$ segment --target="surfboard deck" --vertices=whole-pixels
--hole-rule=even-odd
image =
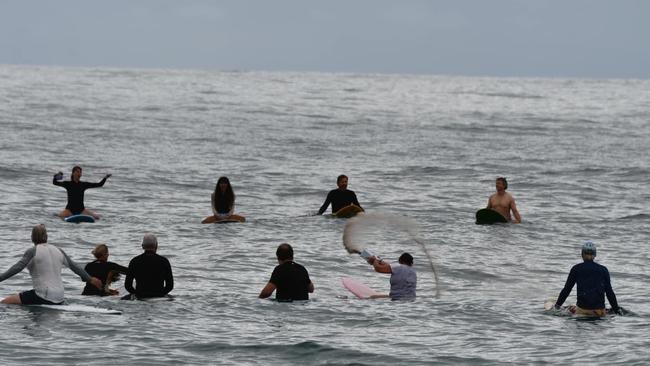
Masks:
[[[481,225],[488,225],[498,223],[506,223],[509,221],[503,215],[496,211],[492,209],[485,208],[477,211],[476,214],[476,224]]]
[[[347,206],[342,208],[336,212],[332,214],[334,217],[341,218],[349,218],[354,216],[363,211],[360,207],[353,204]]]
[[[64,221],[74,223],[79,223],[83,222],[90,223],[94,223],[95,221],[94,217],[87,215],[80,214],[78,215],[74,215],[64,218]]]
[[[364,284],[360,282],[350,278],[342,278],[342,283],[344,287],[356,296],[361,299],[368,299],[374,296],[379,295],[383,295]]]
[[[27,305],[25,306],[33,307],[50,309],[59,311],[72,312],[91,313],[96,314],[117,315],[121,315],[122,311],[112,309],[102,308],[84,305],[78,304],[64,304],[60,305]]]
[[[224,220],[220,220],[213,222],[216,224],[223,224],[232,223],[236,223],[245,222],[240,220],[234,219],[222,219]]]
[[[561,306],[558,310],[554,308],[555,302],[554,300],[547,300],[544,304],[544,310],[549,313],[555,315],[575,317],[586,318],[601,318],[607,316],[611,316],[616,315],[611,308],[607,308],[604,315],[589,314],[585,314],[577,313],[576,310],[577,306],[572,304],[568,305]],[[630,313],[621,307],[621,315],[627,315]]]

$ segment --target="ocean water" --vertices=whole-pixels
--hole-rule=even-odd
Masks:
[[[130,302],[79,296],[84,284],[68,269],[63,274],[68,302],[123,310],[123,316],[104,316],[0,305],[0,364],[102,365],[109,364],[367,365],[588,363],[632,365],[650,363],[649,249],[650,221],[650,80],[521,79],[432,76],[158,70],[0,66],[0,272],[10,268],[30,245],[30,227],[44,222],[51,241],[80,263],[90,262],[93,245],[104,242],[111,250],[111,260],[124,265],[139,253],[143,234],[150,231],[159,237],[159,252],[171,261],[175,278],[174,301]],[[414,302],[366,301],[356,299],[341,286],[341,277],[353,277],[380,291],[388,291],[388,276],[373,272],[360,257],[346,253],[341,240],[346,220],[313,215],[340,174],[346,174],[366,211],[415,221],[440,279],[437,288],[423,248],[389,220],[368,233],[366,246],[390,261],[406,250],[414,255],[418,279],[418,297]],[[545,314],[542,302],[559,294],[571,266],[580,262],[580,245],[587,239],[599,245],[597,261],[609,268],[619,303],[636,315],[587,321]],[[282,241],[294,245],[295,259],[308,269],[316,289],[309,302],[288,304],[256,298],[277,263],[273,253]],[[95,224],[66,224],[53,215],[65,206],[65,190],[51,184],[52,175],[61,169],[67,177],[73,165],[82,165],[85,181],[99,181],[106,172],[114,174],[103,188],[86,191],[86,206],[104,216]],[[520,225],[475,226],[473,213],[486,204],[497,176],[506,176],[525,222]],[[210,213],[210,195],[220,175],[229,176],[237,196],[236,211],[249,219],[243,224],[203,225],[199,222]],[[0,283],[0,297],[32,288],[27,271]],[[568,302],[575,302],[575,288]]]

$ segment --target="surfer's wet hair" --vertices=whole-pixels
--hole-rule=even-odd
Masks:
[[[341,180],[345,178],[345,179],[349,179],[348,178],[347,176],[342,174],[343,175],[339,175],[337,178],[337,184],[341,182]]]
[[[39,225],[34,226],[32,230],[31,237],[33,243],[36,244],[46,243],[48,238],[47,235],[47,231],[44,225],[43,224],[39,224]]]
[[[83,169],[79,166],[75,166],[72,168],[71,177],[70,179],[73,180],[73,176],[74,172],[78,170],[79,171],[81,172],[82,170]]]
[[[95,258],[99,259],[99,258],[104,256],[108,254],[108,247],[104,244],[100,244],[95,247],[95,248],[91,253],[93,254]]]
[[[496,181],[501,181],[503,183],[504,187],[504,189],[507,189],[508,187],[508,183],[505,177],[498,177],[497,176]]]
[[[413,258],[410,254],[405,252],[399,257],[398,262],[401,264],[405,264],[411,266],[413,265]]]
[[[294,256],[293,250],[290,244],[286,243],[281,243],[278,247],[276,251],[276,255],[279,261],[280,260],[289,260],[293,259],[293,254]]]

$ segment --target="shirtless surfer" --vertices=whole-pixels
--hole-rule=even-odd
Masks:
[[[491,195],[488,200],[487,208],[498,212],[505,217],[508,221],[516,223],[521,223],[521,217],[517,209],[515,201],[512,195],[506,192],[508,185],[507,181],[505,177],[498,177],[495,184],[497,192]],[[511,212],[515,216],[513,221],[510,211]]]

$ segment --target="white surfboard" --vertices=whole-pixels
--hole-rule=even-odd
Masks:
[[[32,307],[37,307],[55,310],[60,311],[73,312],[92,313],[96,314],[117,315],[121,315],[122,311],[112,309],[102,308],[84,305],[78,304],[64,304],[60,305],[26,305]]]

